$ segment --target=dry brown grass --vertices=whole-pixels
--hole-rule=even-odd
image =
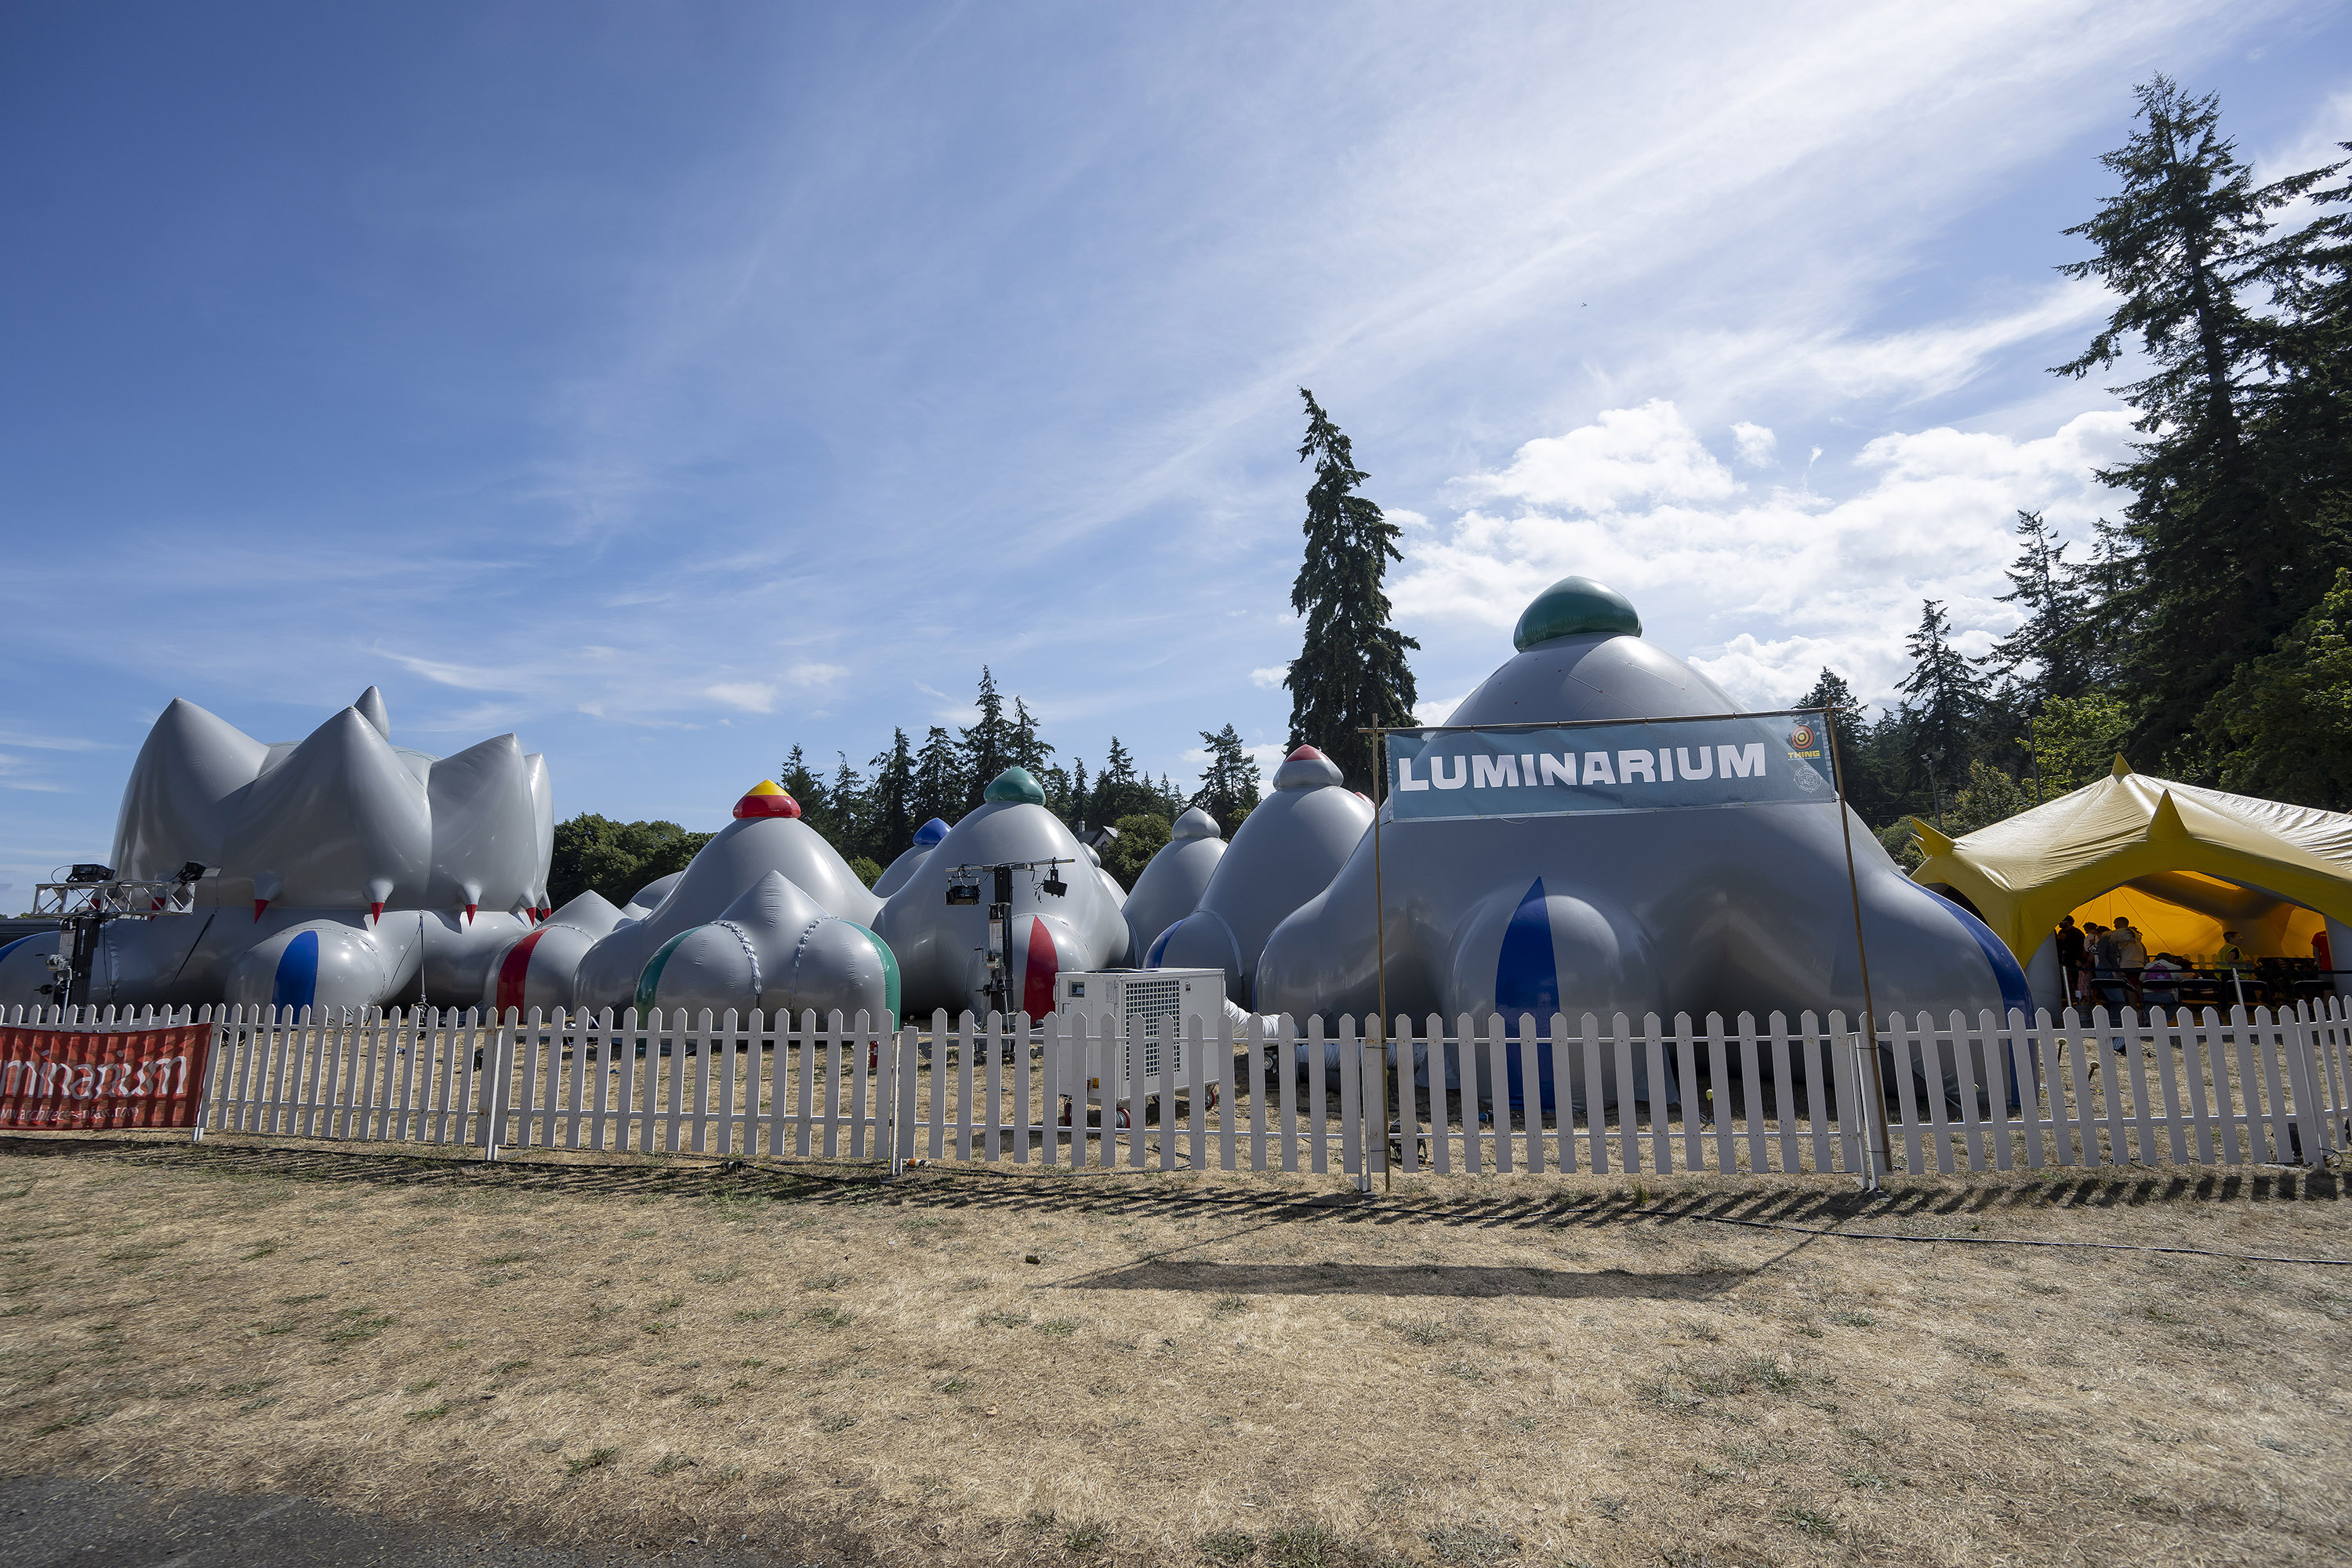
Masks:
[[[1916,1184],[1865,1212],[1841,1181],[1530,1179],[1413,1183],[1366,1208],[1336,1182],[992,1171],[877,1183],[865,1172],[534,1158],[493,1168],[383,1152],[101,1137],[0,1141],[0,1212],[8,1235],[0,1335],[5,1467],[229,1489],[295,1489],[364,1511],[467,1519],[548,1540],[764,1542],[808,1561],[1232,1563],[1273,1568],[1415,1563],[2340,1562],[2352,1557],[2352,1436],[2346,1426],[2352,1270],[2149,1254],[1841,1241],[1703,1221],[1692,1211],[1926,1235],[2110,1240],[2352,1258],[2335,1179],[2275,1174]]]

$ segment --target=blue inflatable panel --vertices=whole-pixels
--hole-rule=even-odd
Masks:
[[[314,930],[297,932],[283,951],[274,974],[271,1004],[273,1007],[295,1009],[314,1005],[319,962],[319,935]]]

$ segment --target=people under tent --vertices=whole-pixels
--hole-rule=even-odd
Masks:
[[[2137,774],[2119,757],[2110,775],[2010,818],[1956,839],[1915,818],[1912,828],[1925,858],[1913,879],[1976,913],[2023,963],[2037,1006],[2285,1006],[2334,995],[2352,997],[2352,816]]]

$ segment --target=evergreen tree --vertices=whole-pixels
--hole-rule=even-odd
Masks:
[[[891,749],[873,758],[870,765],[877,771],[868,799],[869,847],[866,852],[886,862],[910,846],[915,826],[922,820],[914,816],[915,787],[913,760],[907,733],[896,727]]]
[[[2065,559],[2066,542],[2058,539],[2040,512],[2019,510],[2017,531],[2023,548],[2006,573],[2013,590],[2000,601],[2018,605],[2023,618],[2015,631],[1997,643],[1979,663],[1995,675],[2029,678],[2042,694],[2079,697],[2089,684],[2097,652],[2091,645],[2088,595],[2081,584],[2082,573]]]
[[[1229,837],[1260,801],[1260,773],[1234,724],[1228,723],[1219,732],[1200,731],[1210,754],[1207,766],[1203,770],[1200,787],[1190,803],[1200,805],[1217,820],[1223,835]]]
[[[2330,545],[2336,564],[2343,564],[2343,542],[2352,532],[2352,180],[2308,192],[2321,216],[2301,232],[2273,244],[2265,255],[2265,276],[2281,312],[2273,342],[2281,385],[2262,414],[2255,438],[2273,492],[2302,500]],[[2315,180],[2338,175],[2352,161],[2342,161],[2313,173]]]
[[[802,747],[796,744],[791,750],[776,780],[799,805],[803,821],[834,843],[837,843],[830,790],[806,764]]]
[[[2330,591],[2266,656],[2242,665],[2218,704],[2218,728],[2231,747],[2221,770],[2223,787],[2335,811],[2352,808],[2352,570],[2340,570]]]
[[[966,782],[958,751],[947,729],[932,725],[914,762],[912,798],[909,810],[917,825],[936,816],[951,824],[965,815]]]
[[[1849,805],[1867,823],[1885,825],[1897,821],[1905,815],[1906,804],[1899,782],[1891,786],[1887,777],[1888,742],[1895,731],[1871,722],[1845,677],[1824,666],[1813,686],[1791,705],[1799,709],[1834,709],[1840,787]]]
[[[2310,190],[2328,171],[2312,171],[2259,187],[2220,128],[2218,100],[2189,96],[2161,76],[2138,89],[2140,130],[2102,162],[2121,182],[2095,216],[2065,232],[2089,239],[2095,254],[2060,269],[2072,278],[2096,278],[2120,297],[2106,326],[2057,374],[2078,378],[2137,348],[2154,367],[2145,379],[2114,389],[2139,412],[2135,460],[2098,476],[2134,497],[2113,537],[2116,569],[2096,574],[2105,634],[2121,655],[2118,675],[2137,715],[2137,745],[2162,757],[2198,749],[2197,721],[2242,659],[2266,650],[2326,589],[2325,542],[2305,505],[2278,490],[2252,437],[2292,383],[2275,374],[2279,324],[2249,308],[2265,297],[2284,262],[2265,239],[2273,213]]]
[[[1138,773],[1130,756],[1115,735],[1110,740],[1108,756],[1095,781],[1086,819],[1093,825],[1116,824],[1121,816],[1137,814],[1150,815],[1160,811],[1164,803],[1147,778]]]
[[[1070,811],[1064,820],[1075,834],[1082,832],[1092,818],[1092,801],[1086,766],[1082,759],[1074,759],[1073,779],[1070,795]]]
[[[1305,558],[1293,587],[1292,606],[1306,621],[1302,653],[1290,664],[1284,682],[1292,692],[1291,744],[1314,743],[1340,766],[1349,787],[1369,792],[1377,765],[1365,728],[1410,724],[1418,692],[1404,653],[1421,646],[1391,626],[1391,605],[1382,585],[1388,561],[1402,559],[1395,542],[1399,531],[1369,499],[1355,493],[1368,475],[1354,466],[1350,440],[1334,425],[1308,390],[1301,387],[1308,424],[1298,458],[1315,460],[1315,479],[1307,495]]]
[[[1825,666],[1821,671],[1814,685],[1791,706],[1800,709],[1838,709],[1842,721],[1858,721],[1862,705],[1856,700],[1850,684],[1843,675]]]
[[[1077,816],[1070,772],[1058,766],[1047,766],[1037,775],[1045,796],[1046,808],[1066,826],[1074,828]]]
[[[1914,667],[1897,688],[1906,697],[1905,753],[1916,768],[1927,773],[1939,816],[1941,800],[1948,796],[1956,771],[1964,778],[1977,733],[1982,700],[1977,675],[1967,658],[1951,645],[1949,618],[1939,602],[1924,599],[1921,622],[1906,644]]]
[[[833,831],[827,837],[845,858],[873,856],[878,847],[872,841],[874,829],[870,815],[871,805],[863,774],[849,763],[845,753],[837,752],[837,769],[829,791],[833,819]]]
[[[986,788],[1012,763],[1011,752],[1013,731],[1005,717],[1003,701],[988,667],[983,666],[976,702],[979,716],[973,726],[961,730],[961,763],[965,790],[964,809],[969,810],[981,804]]]
[[[1047,770],[1046,758],[1054,754],[1055,748],[1041,740],[1036,719],[1026,707],[1024,700],[1016,695],[1013,700],[1013,714],[1008,727],[1006,746],[1007,764],[1024,767],[1043,783]]]

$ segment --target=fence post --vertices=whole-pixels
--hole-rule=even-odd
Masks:
[[[488,1079],[477,1100],[482,1114],[480,1135],[481,1158],[488,1162],[499,1159],[509,1107],[515,1027],[505,1020],[512,1016],[514,1009],[504,1010],[494,1034],[487,1063]]]
[[[894,1066],[889,1095],[891,1104],[889,1135],[891,1173],[894,1178],[902,1175],[912,1153],[917,1129],[915,1096],[918,1068],[919,1032],[911,1026],[901,1027],[894,1046]],[[938,1084],[933,1084],[934,1096],[938,1093]]]
[[[2294,1007],[2290,1026],[2284,1036],[2289,1060],[2290,1086],[2295,1103],[2292,1121],[2297,1164],[2324,1167],[2330,1144],[2321,1098],[2315,1086],[2312,1014],[2315,1009],[2300,1001]]]
[[[208,1004],[202,1011],[201,1020],[209,1023],[210,1044],[207,1053],[207,1068],[199,1089],[199,1098],[191,1142],[200,1143],[204,1138],[216,1085],[226,1073],[224,1043],[226,1031],[224,1023],[215,1017],[215,1008]]]
[[[1880,1191],[1880,1144],[1872,1133],[1873,1112],[1883,1108],[1872,1107],[1871,1085],[1877,1080],[1874,1074],[1864,1070],[1864,1033],[1857,1031],[1852,1037],[1853,1093],[1852,1104],[1861,1121],[1856,1131],[1864,1161],[1863,1190],[1870,1192]],[[1876,1048],[1874,1037],[1868,1045],[1874,1066]]]

